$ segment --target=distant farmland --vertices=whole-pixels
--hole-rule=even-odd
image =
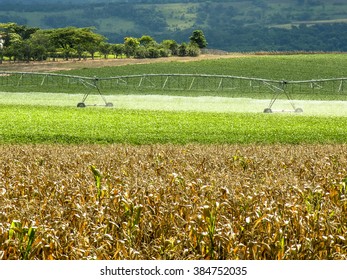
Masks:
[[[346,196],[347,173],[346,164],[347,114],[328,114],[316,112],[265,114],[261,112],[241,112],[233,110],[232,103],[243,102],[268,102],[267,97],[243,96],[236,98],[194,94],[182,92],[180,97],[169,91],[158,95],[148,91],[144,94],[132,88],[121,93],[108,91],[105,96],[114,102],[114,107],[89,106],[83,109],[76,106],[84,92],[64,92],[64,87],[38,92],[39,84],[34,87],[18,83],[15,88],[0,93],[0,152],[2,156],[0,160],[0,259],[54,259],[61,260],[124,259],[191,260],[195,259],[288,260],[347,260]],[[61,72],[70,75],[110,77],[132,73],[198,73],[240,75],[256,77],[293,80],[346,77],[346,59],[344,54],[325,54],[321,55],[257,56],[180,63],[175,62],[80,69]],[[117,107],[116,99],[132,103],[147,102],[146,108]],[[306,104],[320,104],[321,95],[305,95]],[[336,105],[330,110],[337,110],[337,103],[345,103],[343,96],[334,96],[334,101],[323,101]],[[214,110],[208,111],[207,101],[214,104]],[[278,104],[288,101],[283,97]],[[195,110],[189,110],[190,102]]]

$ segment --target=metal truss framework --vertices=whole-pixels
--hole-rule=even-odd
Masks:
[[[76,105],[79,107],[85,107],[87,98],[93,91],[100,95],[107,107],[113,107],[112,103],[108,102],[102,92],[106,92],[114,94],[131,89],[136,90],[144,90],[151,93],[167,91],[177,91],[212,92],[216,95],[219,92],[224,92],[240,94],[250,93],[261,94],[271,94],[272,97],[268,106],[263,112],[268,113],[273,112],[272,107],[278,98],[287,98],[294,112],[302,112],[302,109],[295,106],[293,95],[304,94],[308,95],[323,94],[346,95],[347,91],[346,83],[347,78],[337,78],[295,81],[263,79],[238,76],[222,75],[194,74],[152,74],[130,75],[107,77],[91,77],[59,74],[55,73],[27,72],[14,72],[0,71],[0,90],[18,90],[22,87],[29,87],[48,92],[54,88],[64,89],[69,88],[71,92],[84,92],[83,99]]]

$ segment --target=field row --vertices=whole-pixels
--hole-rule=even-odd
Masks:
[[[69,75],[63,75],[48,73],[38,73],[4,72],[0,74],[0,85],[3,92],[38,92],[53,93],[55,92],[95,94],[99,93],[118,96],[124,94],[139,95],[143,94],[152,95],[187,96],[207,96],[242,97],[260,99],[270,99],[274,94],[278,94],[280,99],[290,95],[292,99],[322,100],[347,100],[347,78],[321,79],[300,81],[276,80],[271,80],[256,78],[225,75],[195,74],[145,74],[121,76],[101,78],[97,77],[93,78]]]
[[[168,74],[172,73],[181,74],[199,74],[222,75],[240,76],[258,78],[277,80],[304,80],[330,78],[347,77],[346,58],[346,54],[301,54],[297,55],[241,55],[222,58],[196,61],[180,62],[148,63],[124,65],[120,67],[110,67],[94,68],[88,67],[67,71],[60,71],[63,73],[84,76],[108,77],[135,74]]]
[[[81,69],[59,72],[60,76],[53,73],[45,74],[1,73],[0,78],[0,85],[3,92],[37,92],[54,93],[97,94],[99,89],[103,94],[115,96],[122,95],[158,95],[181,96],[214,96],[238,98],[270,99],[276,93],[280,93],[279,98],[286,98],[283,89],[294,99],[305,100],[347,100],[347,88],[346,83],[347,71],[345,54],[276,55],[257,55],[240,55],[228,56],[224,58],[182,62],[163,60],[162,62],[150,63],[146,60],[141,64],[138,60],[129,61],[124,65],[121,58],[112,63],[104,59],[106,67],[102,67],[102,62],[96,60],[97,67],[93,67],[93,62],[85,65],[81,62]],[[50,63],[51,67],[58,69],[59,64]],[[98,79],[91,80],[82,77],[98,77]],[[79,65],[77,61],[73,66]]]
[[[136,146],[122,145],[94,145],[66,146],[26,145],[22,146],[4,145],[0,147],[2,156],[0,160],[0,259],[213,259],[347,259],[347,222],[345,214],[347,210],[347,171],[346,167],[347,145],[249,145],[187,145],[183,146],[167,145]]]
[[[177,111],[160,111],[130,110],[106,108],[76,108],[64,107],[3,105],[0,114],[0,143],[24,144],[29,143],[55,143],[68,144],[97,143],[101,144],[114,143],[143,144],[163,144],[167,143],[180,144],[196,143],[207,144],[230,144],[237,143],[241,144],[260,143],[268,144],[279,143],[297,144],[302,143],[345,143],[347,136],[347,117],[311,116],[298,114],[228,113]]]

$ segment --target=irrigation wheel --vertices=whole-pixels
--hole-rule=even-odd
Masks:
[[[109,102],[107,102],[106,105],[106,107],[113,107],[113,103]]]
[[[303,109],[301,108],[296,108],[295,111],[295,113],[303,113]]]
[[[266,113],[272,113],[272,109],[270,108],[265,108],[263,112]]]
[[[86,107],[85,103],[81,102],[77,104],[78,109],[79,108],[83,108]]]

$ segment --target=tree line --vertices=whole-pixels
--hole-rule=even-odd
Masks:
[[[122,57],[147,58],[153,58],[173,56],[196,56],[200,55],[201,49],[207,47],[207,41],[202,30],[194,30],[189,38],[189,42],[178,43],[174,40],[168,39],[158,43],[150,35],[144,35],[139,38],[131,37],[125,37],[123,43],[112,44],[107,42],[107,38],[95,32],[93,28],[87,27],[84,28],[72,27],[59,28],[47,30],[29,27],[25,25],[19,25],[15,23],[5,23],[0,25],[0,63],[6,58],[11,61],[42,61],[50,58],[54,59],[61,58],[68,60],[72,58],[83,59],[90,57],[94,59],[96,53],[100,54],[106,58],[111,54],[116,58]]]
[[[159,42],[169,38],[179,42],[185,41],[192,31],[203,29],[205,34],[209,41],[209,48],[233,52],[276,51],[332,51],[343,52],[347,51],[347,24],[343,21],[346,4],[339,0],[326,1],[320,0],[301,0],[281,1],[249,0],[246,5],[240,0],[213,0],[209,1],[167,0],[121,0],[117,1],[95,0],[86,1],[78,0],[53,1],[35,0],[35,4],[22,0],[1,0],[0,22],[15,22],[22,25],[29,25],[33,22],[43,29],[54,29],[69,26],[81,27],[94,26],[94,31],[108,38],[110,42],[115,43],[130,34],[139,38],[144,34],[151,34]],[[175,10],[169,3],[182,3],[181,8]]]

